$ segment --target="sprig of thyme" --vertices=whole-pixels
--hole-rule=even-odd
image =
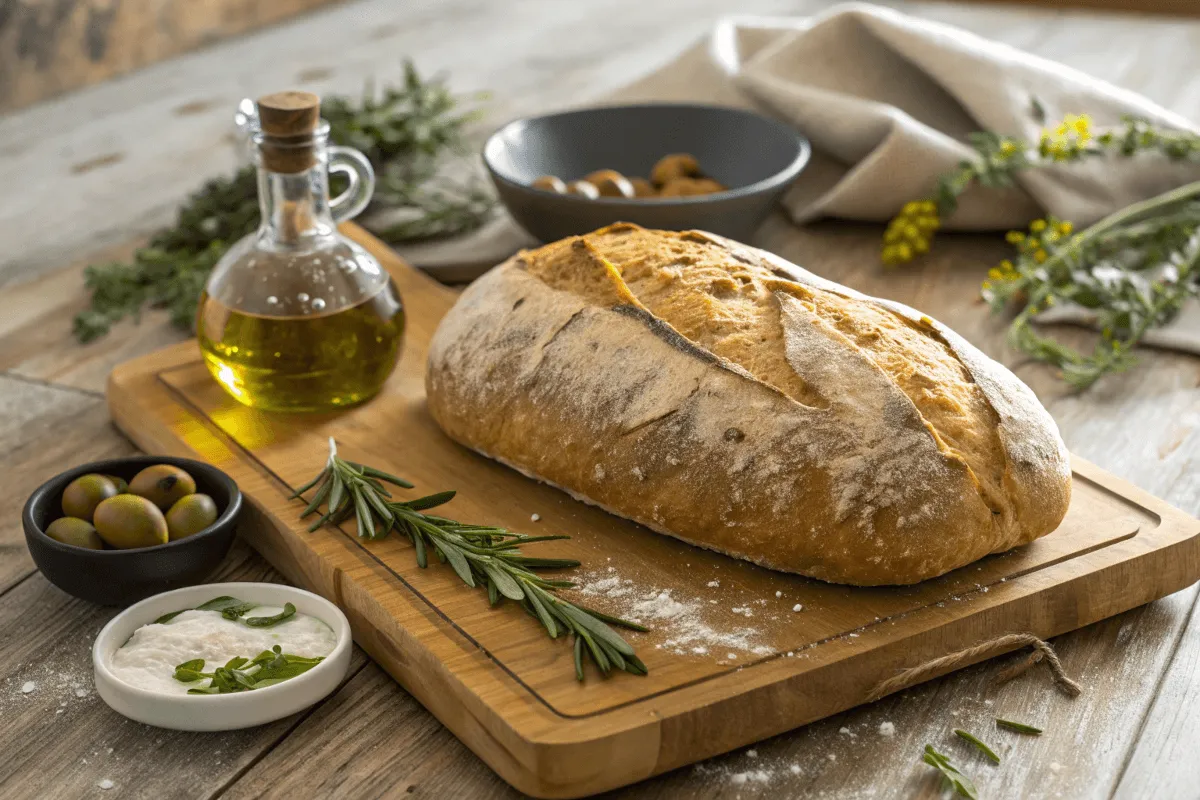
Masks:
[[[1052,217],[1032,221],[1028,231],[1009,232],[1008,239],[1017,252],[990,271],[981,293],[996,313],[1014,304],[1019,310],[1009,325],[1008,342],[1017,350],[1058,368],[1063,379],[1076,388],[1086,388],[1105,374],[1125,370],[1135,363],[1132,352],[1148,331],[1174,320],[1187,300],[1200,294],[1200,186],[1197,182],[1125,208],[1076,234],[1070,222]],[[1173,161],[1200,161],[1200,134],[1159,129],[1146,120],[1127,116],[1119,129],[1094,135],[1087,115],[1069,115],[1057,126],[1044,129],[1036,144],[990,132],[975,133],[969,138],[976,155],[939,179],[932,197],[906,204],[884,233],[883,260],[892,265],[906,262],[928,251],[942,220],[956,209],[959,195],[973,184],[997,188],[1012,186],[1019,171],[1073,163],[1104,155],[1127,157],[1151,151]],[[1092,313],[1101,335],[1090,352],[1082,352],[1036,331],[1032,322],[1048,307],[1070,303],[1083,307]],[[1032,116],[1044,124],[1045,111],[1035,100]]]
[[[323,99],[322,115],[330,124],[332,142],[364,151],[379,176],[369,211],[398,210],[403,220],[375,232],[390,243],[465,233],[480,226],[491,214],[495,200],[477,177],[451,182],[440,177],[447,158],[467,153],[467,129],[480,115],[478,108],[463,108],[463,102],[479,101],[479,95],[464,99],[452,93],[441,78],[423,79],[412,64],[406,61],[401,82],[378,93],[370,86],[358,100],[335,96]],[[210,180],[183,204],[173,225],[153,235],[148,245],[136,251],[131,261],[92,265],[85,270],[85,283],[91,294],[91,303],[73,321],[77,340],[85,343],[106,334],[115,323],[126,318],[137,319],[145,307],[166,309],[174,326],[186,331],[193,329],[198,298],[214,265],[234,242],[258,228],[259,218],[255,169],[247,166],[227,177]],[[341,175],[333,175],[335,193]]]
[[[325,524],[337,525],[354,516],[360,538],[383,539],[393,530],[411,539],[419,567],[427,567],[430,550],[441,563],[448,563],[462,581],[472,587],[485,587],[491,606],[506,598],[518,603],[544,626],[551,639],[568,632],[574,636],[574,663],[577,680],[584,680],[583,660],[586,654],[605,676],[614,668],[643,676],[648,671],[629,644],[609,626],[646,632],[643,626],[569,602],[556,593],[575,586],[574,582],[541,577],[535,570],[579,567],[578,560],[529,557],[518,548],[522,545],[570,538],[562,535],[528,536],[492,526],[472,525],[423,512],[452,500],[456,492],[448,491],[408,501],[395,501],[384,484],[412,489],[411,483],[384,471],[338,457],[335,440],[329,438],[330,454],[321,474],[294,492],[294,499],[313,489],[312,499],[300,515],[302,519],[314,514],[324,504],[325,510],[309,528],[311,532]]]

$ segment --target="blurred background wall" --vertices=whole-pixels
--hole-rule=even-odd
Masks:
[[[177,54],[267,25],[338,0],[0,0],[0,113],[22,107],[62,92],[110,78]]]

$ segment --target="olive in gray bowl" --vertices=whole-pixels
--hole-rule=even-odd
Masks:
[[[23,508],[22,520],[27,546],[36,566],[50,582],[71,595],[100,605],[125,606],[155,594],[202,582],[215,571],[231,547],[243,498],[235,482],[225,473],[209,464],[186,458],[145,455],[87,463],[53,477],[33,492]],[[196,492],[209,496],[216,505],[216,521],[191,535],[159,545],[129,549],[93,549],[60,542],[46,534],[47,526],[63,516],[63,491],[78,477],[93,474],[118,477],[127,483],[146,467],[165,464],[179,467],[194,479]]]
[[[808,140],[789,126],[751,111],[719,106],[680,104],[643,104],[582,109],[517,120],[496,131],[484,145],[483,159],[503,204],[518,223],[543,243],[588,232],[614,222],[633,222],[644,227],[669,230],[701,229],[742,241],[749,238],[804,169],[812,152]],[[657,160],[674,152],[694,155],[705,175],[723,185],[727,190],[698,196],[633,198],[604,196],[593,198],[553,192],[531,186],[538,178],[552,174],[569,183],[600,169],[612,169],[627,176],[648,176]]]

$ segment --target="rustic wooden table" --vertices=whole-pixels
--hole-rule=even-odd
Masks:
[[[489,123],[602,94],[655,67],[701,35],[730,4],[716,0],[670,3],[623,0],[488,2],[481,0],[367,0],[341,5],[0,119],[0,179],[9,189],[0,216],[0,444],[6,453],[0,483],[0,797],[71,797],[110,794],[125,797],[385,796],[506,797],[515,794],[393,681],[359,652],[344,687],[313,710],[262,728],[224,735],[179,734],[140,726],[112,713],[92,691],[89,649],[93,637],[114,612],[76,601],[49,585],[32,566],[20,531],[19,510],[26,495],[49,474],[81,461],[126,454],[133,448],[109,423],[102,392],[111,365],[181,338],[156,312],[86,347],[72,341],[69,320],[85,303],[82,264],[129,253],[132,241],[167,221],[181,197],[205,178],[233,166],[228,112],[239,98],[286,86],[352,93],[369,77],[394,75],[406,54],[426,70],[449,69],[458,88],[493,91]],[[1200,697],[1200,613],[1194,588],[1055,640],[1066,667],[1087,688],[1080,699],[1065,699],[1038,670],[993,689],[998,663],[984,664],[735,753],[631,787],[621,794],[638,797],[937,797],[939,783],[918,757],[925,742],[936,743],[970,769],[984,797],[1200,797],[1200,714],[1188,713]],[[924,270],[882,275],[874,255],[876,231],[829,224],[796,235],[775,219],[761,232],[759,242],[821,273],[826,253],[861,266],[830,275],[863,290],[900,298],[945,320],[993,355],[1009,361],[1048,404],[1072,450],[1193,514],[1200,512],[1200,359],[1147,351],[1139,368],[1080,395],[1069,395],[1037,365],[1017,364],[1002,342],[1003,322],[987,318],[972,299],[982,273],[999,251],[994,242],[949,236]],[[1182,19],[1097,16],[1077,12],[898,2],[905,10],[957,24],[1131,87],[1194,119],[1200,116],[1200,22]],[[1011,744],[1002,767],[991,767],[948,736],[954,727],[984,728],[997,713],[1047,723],[1044,736]],[[269,564],[239,543],[216,578],[278,581]],[[742,12],[807,14],[829,5],[817,0],[755,0],[737,4]]]

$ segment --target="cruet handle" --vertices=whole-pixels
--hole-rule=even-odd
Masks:
[[[371,199],[375,183],[374,170],[367,158],[360,152],[352,148],[331,145],[328,149],[328,169],[329,173],[340,172],[347,176],[350,185],[345,191],[330,201],[330,207],[334,220],[339,223],[355,217],[363,211]]]

